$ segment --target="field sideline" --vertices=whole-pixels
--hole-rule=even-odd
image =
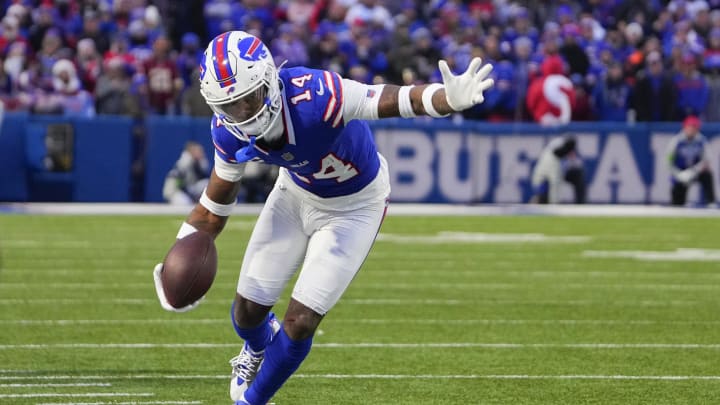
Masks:
[[[312,353],[297,373],[273,400],[280,404],[720,404],[720,210],[633,206],[540,207],[506,206],[421,206],[393,204],[372,253],[342,300],[321,325]],[[217,242],[221,265],[214,286],[200,307],[186,315],[163,312],[156,301],[151,272],[171,244],[187,209],[150,205],[0,204],[0,273],[0,404],[177,404],[228,404],[228,360],[241,349],[228,317],[242,254],[259,206],[240,207]],[[286,294],[276,311],[281,315],[288,300]]]

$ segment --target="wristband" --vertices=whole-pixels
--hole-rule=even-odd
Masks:
[[[413,109],[410,95],[410,91],[413,86],[401,86],[398,93],[398,104],[400,116],[404,118],[411,118],[417,116]]]
[[[426,113],[430,116],[436,118],[441,118],[446,117],[450,114],[441,114],[437,112],[433,105],[432,101],[432,97],[436,91],[445,87],[438,83],[433,83],[428,86],[423,90],[422,97],[422,102]]]
[[[213,201],[208,197],[205,189],[200,198],[199,203],[207,209],[212,213],[216,215],[225,217],[230,215],[236,203],[226,204],[220,204]]]

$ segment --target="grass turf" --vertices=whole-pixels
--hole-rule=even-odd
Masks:
[[[674,251],[679,248],[717,249],[720,241],[720,220],[705,218],[425,217],[388,217],[382,229],[383,236],[437,236],[439,232],[480,233],[504,236],[501,240],[483,241],[380,239],[344,297],[322,323],[310,356],[273,400],[281,404],[720,404],[720,282],[718,259],[698,257],[648,260],[587,254],[591,251]],[[161,310],[155,299],[151,270],[168,249],[183,218],[163,216],[0,216],[0,404],[92,403],[227,404],[228,360],[241,349],[227,316],[242,258],[254,217],[233,217],[217,243],[221,261],[217,279],[205,302],[193,312],[175,315]],[[276,308],[282,315],[287,294]],[[538,242],[537,234],[549,237]]]

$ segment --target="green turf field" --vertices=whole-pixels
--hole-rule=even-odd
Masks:
[[[300,370],[273,399],[280,404],[720,404],[720,218],[420,217],[388,217],[373,251],[343,299],[322,323],[312,351]],[[228,404],[228,361],[242,346],[231,327],[228,314],[242,256],[254,217],[234,216],[217,242],[221,265],[214,285],[201,307],[187,314],[166,313],[157,305],[151,272],[172,243],[182,218],[170,216],[17,216],[0,216],[0,404]],[[287,295],[276,311],[283,313]]]

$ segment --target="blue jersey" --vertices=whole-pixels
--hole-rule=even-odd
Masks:
[[[702,135],[698,134],[693,139],[689,139],[682,133],[673,137],[668,147],[668,158],[672,166],[678,170],[683,170],[694,166],[705,159],[705,153],[706,140]]]
[[[342,79],[337,73],[300,67],[293,67],[279,71],[282,90],[282,108],[281,115],[285,145],[279,150],[265,150],[256,145],[260,159],[266,163],[281,166],[288,170],[294,182],[302,188],[324,198],[348,195],[360,191],[376,177],[380,164],[373,136],[366,122],[359,120],[343,121],[343,90]],[[235,153],[249,143],[239,139],[224,127],[218,117],[213,116],[211,132],[217,155],[228,163],[235,163]]]

